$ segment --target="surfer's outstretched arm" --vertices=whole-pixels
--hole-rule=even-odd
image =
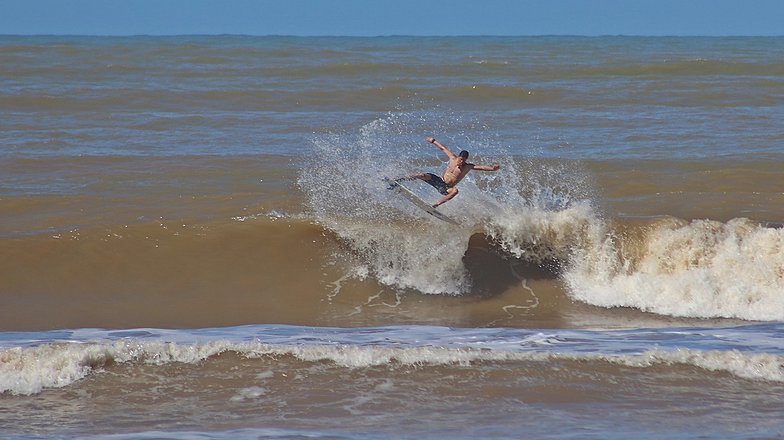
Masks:
[[[450,150],[445,146],[432,137],[427,137],[426,140],[428,142],[435,145],[451,159],[457,156]]]
[[[494,164],[496,165],[475,165],[471,168],[474,170],[481,171],[496,171],[500,169],[500,165]]]

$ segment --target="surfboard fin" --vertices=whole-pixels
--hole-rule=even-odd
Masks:
[[[387,177],[384,177],[383,179],[388,185],[389,186],[385,189],[392,190],[398,187],[399,186],[398,182]]]

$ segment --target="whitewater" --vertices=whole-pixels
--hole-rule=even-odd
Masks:
[[[228,328],[187,330],[133,329],[118,331],[91,329],[20,334],[5,333],[0,343],[0,391],[18,395],[36,394],[46,389],[68,386],[114,364],[162,365],[171,363],[198,364],[227,352],[251,359],[263,357],[273,359],[289,356],[304,362],[328,362],[340,368],[360,369],[378,366],[392,368],[454,366],[465,367],[489,363],[510,365],[524,361],[544,364],[555,359],[623,365],[643,369],[657,365],[689,365],[713,372],[724,372],[749,380],[784,382],[784,351],[781,347],[782,325],[758,324],[748,326],[706,329],[670,328],[608,331],[580,330],[463,329],[427,326],[385,327],[345,329],[263,325]]]

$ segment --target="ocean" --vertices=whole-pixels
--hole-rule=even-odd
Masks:
[[[126,37],[0,36],[0,437],[14,439],[408,439],[541,438],[545,439],[784,438],[784,107],[784,38],[576,37],[259,37],[237,36]],[[459,195],[438,209],[460,225],[441,222],[388,188],[383,179],[444,170],[447,157],[424,139],[431,135],[455,151],[469,150],[471,163],[501,165],[498,172],[472,171],[459,185]],[[431,187],[415,180],[407,185],[429,204],[442,197]]]

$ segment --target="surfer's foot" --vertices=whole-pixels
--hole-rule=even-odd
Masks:
[[[396,180],[392,180],[386,177],[383,179],[388,185],[387,189],[390,190],[391,190],[397,187],[398,186],[397,179]]]

